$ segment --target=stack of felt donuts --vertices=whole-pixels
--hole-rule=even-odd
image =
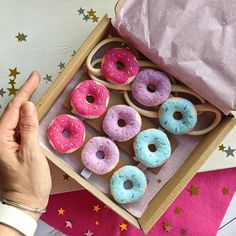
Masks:
[[[191,90],[186,87],[175,84],[175,80],[171,77],[160,71],[152,63],[145,61],[137,61],[135,54],[136,52],[126,47],[114,48],[107,50],[103,58],[92,61],[94,55],[100,47],[111,42],[116,42],[125,43],[121,38],[110,38],[102,41],[93,49],[87,59],[88,73],[92,80],[85,80],[73,89],[70,100],[73,115],[66,114],[62,114],[56,117],[48,127],[47,134],[49,142],[54,149],[60,153],[70,153],[75,151],[83,145],[85,140],[85,128],[82,119],[94,119],[100,117],[106,112],[103,122],[102,128],[107,137],[93,137],[85,144],[81,153],[81,159],[87,170],[99,175],[103,175],[114,170],[118,163],[120,157],[119,150],[115,142],[125,142],[135,137],[133,146],[135,154],[134,159],[140,163],[138,167],[126,165],[115,172],[110,179],[110,184],[111,192],[115,200],[122,204],[134,202],[140,200],[144,195],[147,184],[147,180],[143,172],[144,168],[154,168],[162,165],[171,157],[171,146],[167,135],[161,129],[148,129],[140,132],[142,120],[140,114],[152,118],[158,118],[159,122],[164,129],[176,135],[189,134],[197,135],[208,132],[218,124],[221,118],[220,112],[212,106],[208,104],[193,105],[190,101],[184,98],[176,97],[171,96],[171,92],[181,92],[188,93],[198,98],[202,104],[206,101]],[[207,128],[201,131],[192,131],[197,122],[198,112],[210,111],[216,114],[215,121]],[[107,110],[107,106],[109,102],[109,89],[120,90],[124,91],[124,96],[128,105],[114,105]],[[141,105],[145,107],[151,107],[158,110],[146,110],[134,104],[129,97],[130,90],[134,99]],[[181,118],[177,120],[174,116],[176,112],[181,114]],[[101,64],[101,68],[95,68],[97,64]],[[149,149],[151,144],[154,148],[154,150]],[[118,124],[122,120],[125,124]],[[140,69],[145,67],[149,67],[149,69]],[[148,89],[151,84],[152,89]]]

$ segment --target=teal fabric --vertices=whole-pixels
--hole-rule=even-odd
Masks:
[[[150,168],[154,168],[160,166],[166,162],[167,160],[171,155],[171,146],[169,140],[167,136],[163,131],[156,129],[148,129],[143,131],[138,134],[135,140],[134,147],[136,159],[140,161],[145,166]],[[156,150],[154,152],[150,151],[148,146],[152,144],[155,146]]]
[[[119,203],[123,204],[128,203],[135,202],[143,198],[146,189],[147,183],[146,177],[142,171],[136,167],[128,165],[126,165],[115,172],[111,178],[110,182],[111,192],[115,200]],[[131,189],[125,189],[124,184],[127,181],[131,181],[133,185]]]
[[[162,104],[162,105],[159,112],[160,112],[160,123],[163,128],[176,135],[182,135],[187,133],[192,130],[195,126],[197,122],[197,114],[196,110],[194,106],[191,102],[186,99],[180,98],[171,98]],[[176,119],[174,118],[174,114],[175,112],[179,112],[183,115],[181,119]]]

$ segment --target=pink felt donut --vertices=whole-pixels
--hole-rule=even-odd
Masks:
[[[59,115],[52,121],[47,130],[47,135],[49,142],[56,151],[60,153],[71,153],[79,149],[84,142],[85,138],[85,128],[83,123],[77,118],[73,116],[65,114],[60,114],[62,115]]]
[[[113,170],[118,163],[119,161],[119,150],[115,143],[111,140],[105,137],[94,137],[89,140],[85,145],[81,154],[81,159],[83,163],[86,167],[87,168],[94,173],[101,175],[105,174]]]
[[[71,105],[73,109],[72,112],[85,118],[89,118],[90,119],[100,117],[106,110],[109,100],[109,92],[107,88],[103,85],[94,81],[90,80],[86,80],[82,82],[72,91],[71,96]]]
[[[127,84],[131,83],[139,71],[139,65],[132,51],[126,48],[112,48],[107,51],[103,58],[101,68],[102,73],[107,80],[114,84],[118,84],[120,85]],[[121,68],[119,68],[119,63],[121,66]]]

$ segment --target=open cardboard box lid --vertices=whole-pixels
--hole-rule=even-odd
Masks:
[[[167,71],[218,108],[224,113],[227,114],[234,109],[236,102],[236,22],[235,16],[236,8],[236,0],[223,1],[207,0],[202,1],[188,0],[184,1],[174,0],[170,1],[162,0],[141,0],[137,1],[133,0],[120,0],[115,8],[116,16],[112,23],[122,37],[128,41],[148,58],[162,68]]]

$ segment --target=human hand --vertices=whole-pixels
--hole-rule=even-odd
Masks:
[[[14,98],[7,106],[0,120],[0,187],[2,190],[2,197],[8,200],[34,208],[44,209],[48,203],[49,194],[51,189],[51,178],[48,163],[44,155],[41,150],[38,139],[38,130],[39,124],[36,110],[34,104],[28,101],[35,90],[38,86],[40,80],[40,76],[38,72],[33,72]],[[37,220],[38,220],[39,216],[38,214],[27,212],[29,214]],[[20,141],[16,142],[16,130],[19,130]]]

